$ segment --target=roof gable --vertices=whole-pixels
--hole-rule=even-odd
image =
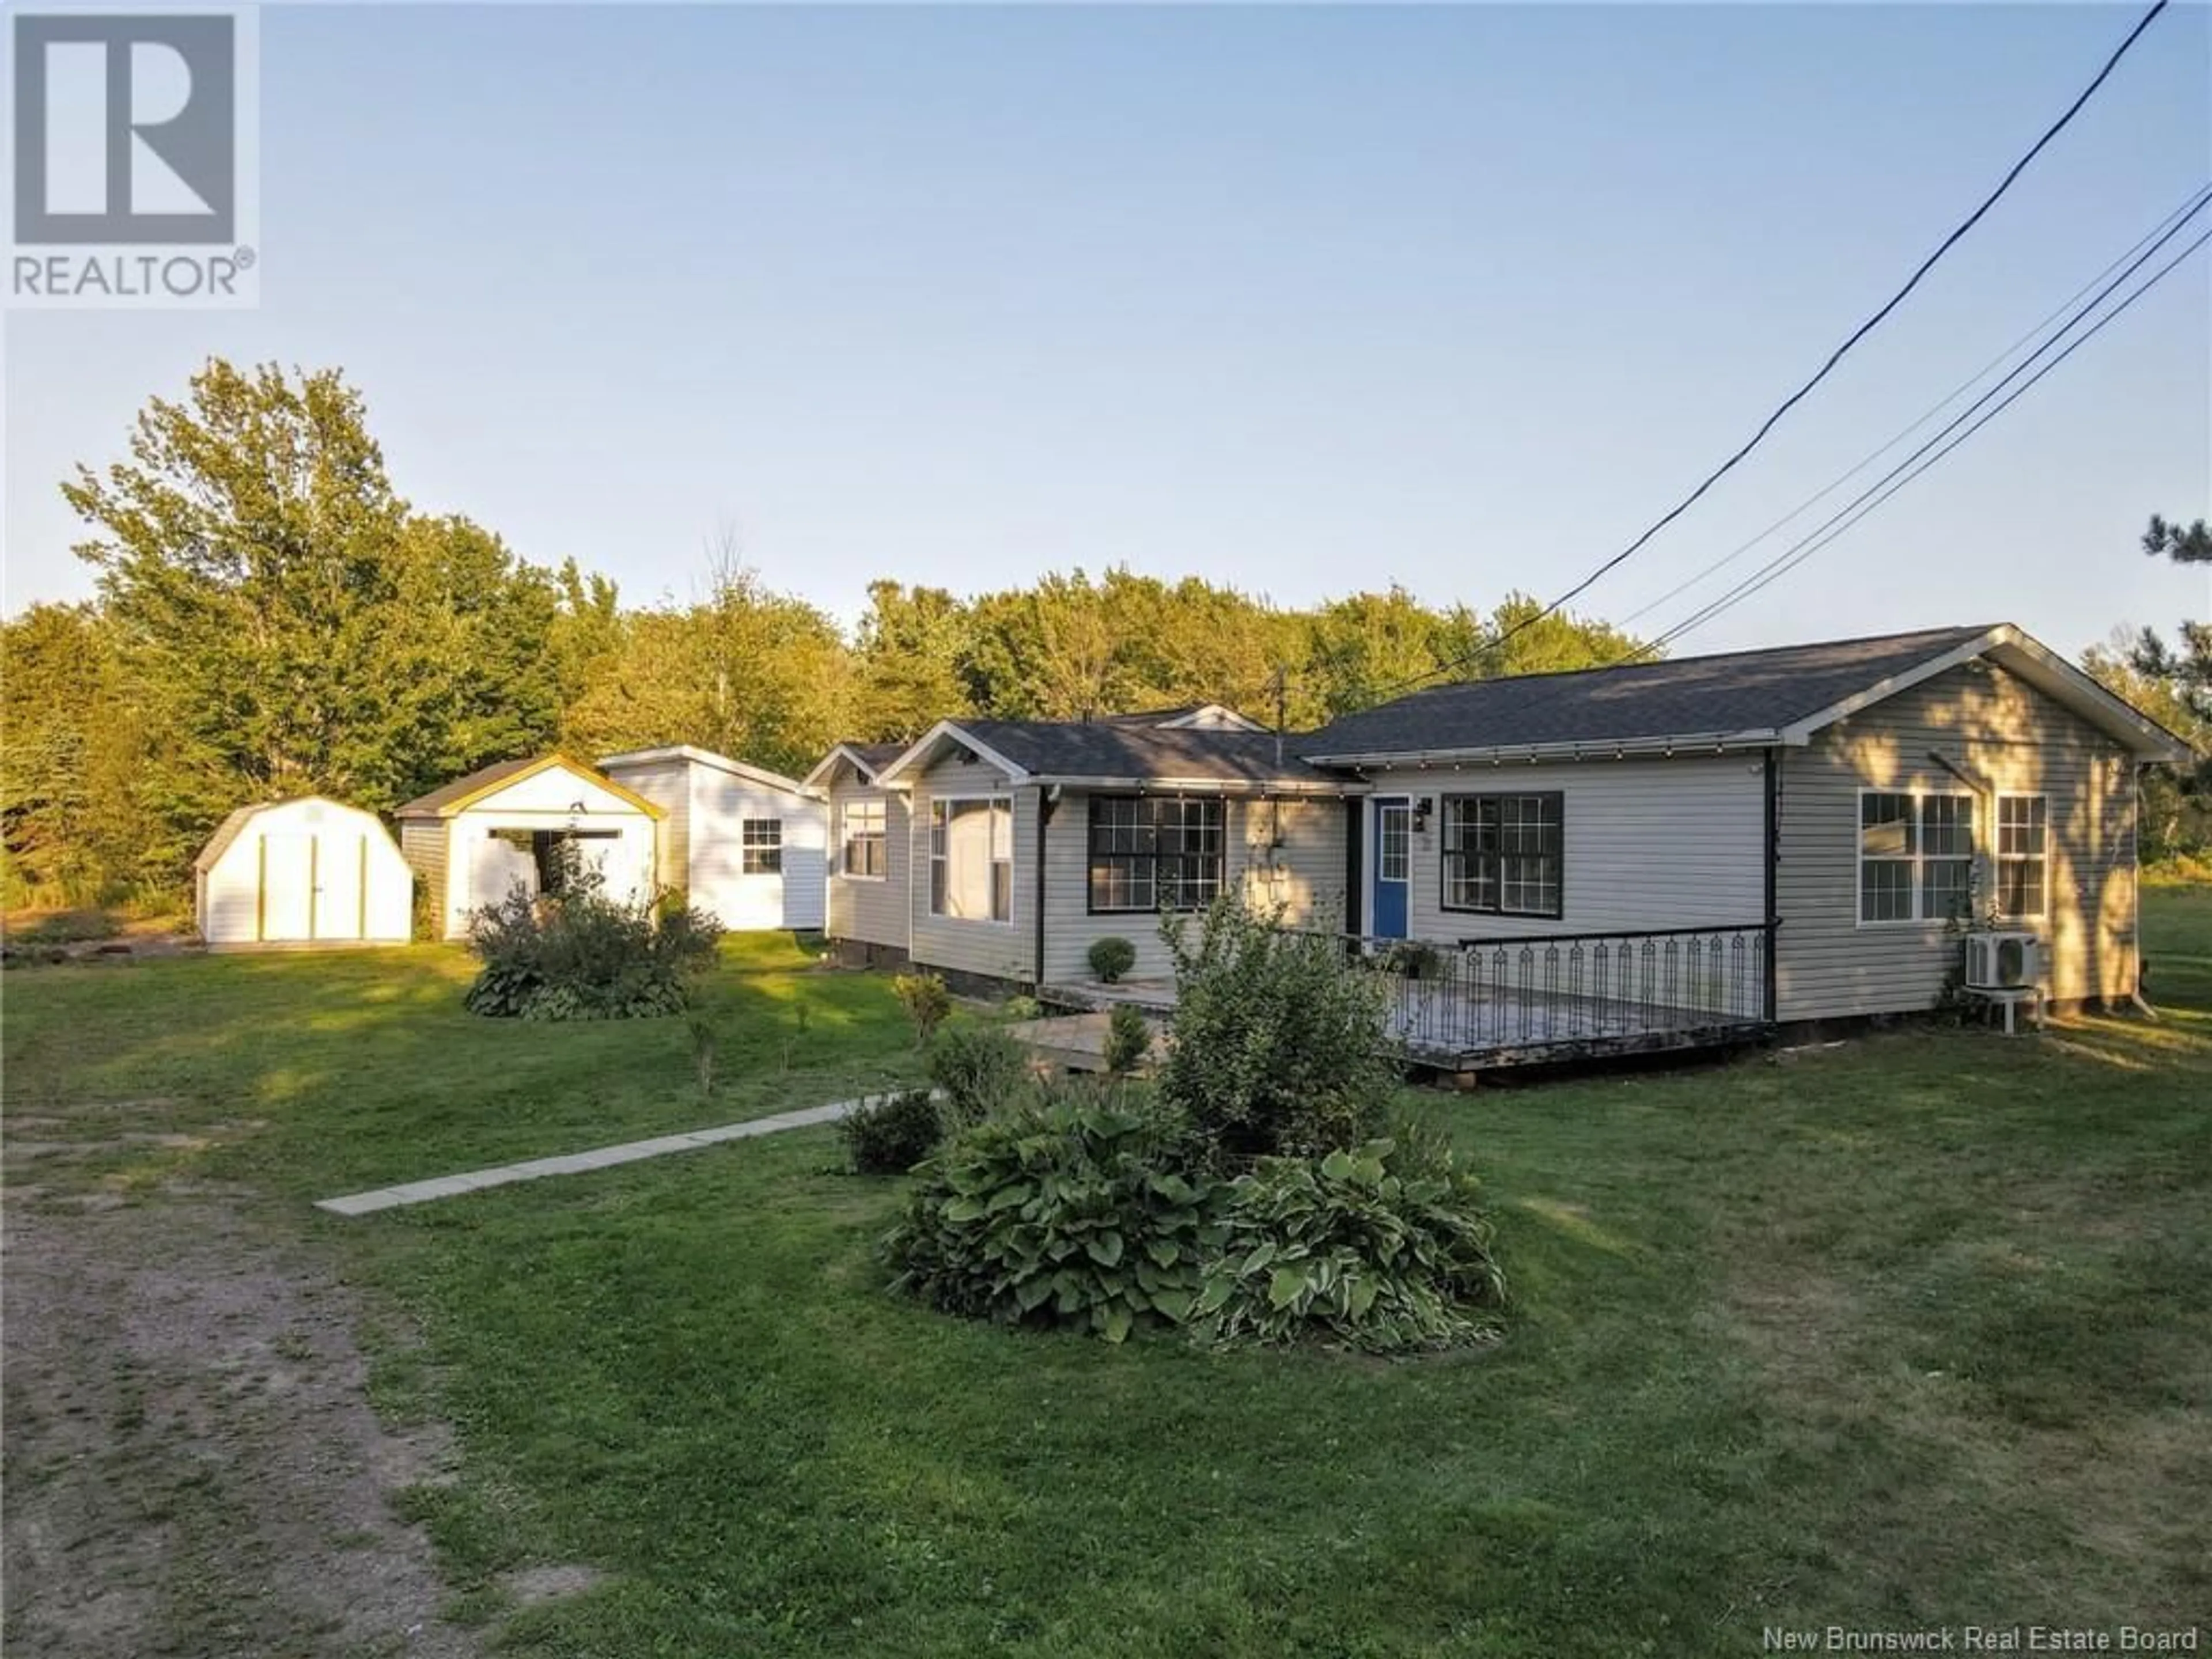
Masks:
[[[666,817],[666,810],[592,768],[558,752],[538,757],[495,763],[438,787],[396,809],[395,817],[451,817],[528,780],[556,769],[564,770],[581,782],[605,791],[656,819]]]
[[[840,770],[849,770],[862,784],[872,785],[878,781],[881,772],[904,752],[905,745],[896,742],[866,743],[848,740],[836,744],[802,780],[805,789],[817,791],[833,787]]]
[[[1261,723],[1218,702],[1199,703],[1103,717],[1107,723],[1169,729],[1193,728],[1262,732],[1267,729]]]

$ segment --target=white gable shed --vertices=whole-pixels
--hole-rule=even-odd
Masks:
[[[599,763],[605,774],[664,809],[660,855],[670,884],[684,888],[690,903],[712,914],[732,931],[818,931],[825,926],[827,899],[827,811],[821,796],[787,776],[688,744],[609,755]]]
[[[398,808],[403,854],[433,892],[442,895],[442,937],[465,937],[471,911],[503,900],[518,884],[534,896],[558,880],[562,850],[572,850],[602,872],[607,894],[630,901],[649,901],[658,895],[660,867],[658,849],[662,807],[579,761],[556,754],[487,766]]]
[[[365,811],[318,796],[240,807],[227,817],[195,861],[196,916],[199,932],[210,948],[406,942],[410,933],[413,874],[380,819]]]

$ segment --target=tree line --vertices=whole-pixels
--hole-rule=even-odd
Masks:
[[[2212,611],[2204,623],[2182,621],[2172,642],[2153,628],[2116,629],[2107,642],[2084,651],[2081,665],[2099,680],[2192,745],[2197,757],[2189,766],[2147,768],[2142,777],[2138,852],[2146,863],[2212,858]],[[2201,519],[2185,526],[2154,514],[2142,539],[2142,552],[2178,564],[2206,567],[2212,576],[2212,527]]]
[[[9,904],[173,903],[186,890],[191,858],[224,814],[240,804],[319,792],[380,811],[488,763],[560,746],[586,758],[620,749],[684,742],[799,774],[838,739],[908,739],[943,716],[1062,719],[1209,700],[1304,730],[1423,675],[1466,677],[1591,666],[1638,649],[1629,635],[1512,594],[1486,616],[1465,605],[1431,608],[1396,587],[1297,609],[1194,578],[1170,582],[1121,569],[1048,574],[1028,586],[969,596],[883,579],[850,635],[818,606],[768,586],[726,533],[707,546],[696,595],[626,605],[611,580],[576,566],[534,564],[469,518],[419,511],[392,484],[360,394],[338,371],[240,368],[216,359],[193,377],[184,398],[151,399],[135,421],[125,459],[99,471],[82,465],[62,490],[88,530],[76,550],[98,574],[92,602],[36,605],[0,626],[0,898]]]

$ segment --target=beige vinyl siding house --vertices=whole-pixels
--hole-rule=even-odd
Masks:
[[[1867,793],[1960,799],[1972,816],[1970,869],[1978,914],[1998,899],[2000,798],[2042,801],[2045,844],[2035,909],[2002,920],[2040,936],[2046,988],[2057,1002],[2124,1000],[2136,993],[2138,973],[2134,758],[2117,739],[2004,668],[1976,658],[1871,706],[1781,751],[1777,868],[1778,1019],[1834,1018],[1930,1006],[1937,998],[1960,947],[1941,914],[1871,921],[1863,916],[1861,822]],[[1926,857],[1916,854],[1917,911],[1928,910]]]
[[[1344,911],[1346,852],[1345,810],[1338,799],[1259,799],[1218,796],[1224,821],[1224,874],[1226,884],[1255,908],[1279,912],[1291,926],[1341,930]],[[1156,909],[1117,910],[1093,908],[1091,876],[1091,805],[1094,799],[1127,799],[1113,792],[1064,792],[1048,816],[1045,865],[1046,949],[1041,979],[1048,983],[1074,982],[1091,977],[1087,952],[1097,939],[1109,936],[1127,939],[1138,953],[1131,977],[1156,980],[1171,975],[1172,964]]]
[[[908,873],[911,853],[908,805],[904,790],[884,787],[876,781],[879,769],[902,752],[902,744],[841,744],[809,773],[805,784],[824,799],[828,842],[825,934],[844,958],[860,964],[905,961],[911,928]]]
[[[950,760],[919,769],[912,777],[908,838],[910,957],[915,962],[975,977],[1024,982],[1036,981],[1035,924],[1036,897],[1034,881],[1022,879],[1024,848],[1034,859],[1040,795],[1036,787],[1023,787],[1000,767],[981,759],[967,762]],[[941,803],[946,817],[942,829],[936,823]]]
[[[1395,801],[1411,804],[1408,933],[1431,941],[1634,930],[1762,925],[1766,911],[1763,830],[1765,766],[1761,755],[1735,753],[1718,756],[1631,758],[1378,769],[1371,773],[1361,854],[1364,920],[1371,925],[1379,842],[1375,815]],[[1562,839],[1557,913],[1521,913],[1446,902],[1445,854],[1447,818],[1455,801],[1498,798],[1555,798]]]
[[[2136,769],[2146,762],[2185,758],[2186,745],[2010,624],[1998,623],[1438,687],[1342,720],[1300,744],[1309,760],[1370,781],[1359,862],[1362,932],[1399,933],[1378,922],[1384,814],[1429,801],[1430,813],[1413,815],[1404,932],[1428,940],[1706,929],[1729,950],[1753,927],[1770,936],[1768,1024],[1927,1010],[1960,960],[1966,919],[2037,935],[2041,990],[2056,1003],[2124,1000],[2137,991]],[[1543,878],[1522,881],[1519,904],[1461,911],[1440,902],[1449,875],[1448,803],[1461,791],[1501,792],[1556,839],[1528,838]]]
[[[1950,628],[1568,672],[1442,684],[1343,718],[1316,733],[1277,738],[1223,709],[1168,710],[1082,722],[945,721],[896,757],[845,744],[817,769],[832,805],[881,799],[891,841],[880,882],[831,881],[831,934],[973,979],[1030,984],[1083,1001],[1092,943],[1116,934],[1137,947],[1132,979],[1172,996],[1158,916],[1234,892],[1300,925],[1354,935],[1393,982],[1395,1030],[1453,1066],[1516,1045],[1550,1056],[1741,1037],[1785,1024],[1927,1010],[1961,959],[1965,917],[2038,936],[2039,988],[2056,1003],[2124,1000],[2137,992],[2136,769],[2187,755],[2185,745],[2014,627]],[[1440,946],[1442,957],[1395,951],[1407,939]]]
[[[1139,951],[1133,977],[1158,979],[1172,971],[1159,932],[1162,896],[1181,893],[1184,909],[1223,887],[1283,912],[1293,923],[1340,928],[1347,863],[1343,798],[1362,786],[1318,774],[1232,711],[1203,705],[1087,722],[945,721],[903,750],[842,744],[809,776],[827,795],[837,840],[848,808],[881,800],[890,845],[882,882],[830,878],[830,933],[848,957],[872,961],[896,955],[963,978],[1033,985],[1089,977],[1088,951],[1099,938],[1125,937]],[[1093,836],[1098,814],[1139,811],[1175,804],[1174,856],[1134,853],[1134,836],[1103,875]],[[1160,832],[1148,823],[1141,844],[1158,848]]]

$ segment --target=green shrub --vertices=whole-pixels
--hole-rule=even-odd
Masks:
[[[1132,1005],[1117,1005],[1110,1013],[1103,1056],[1109,1073],[1121,1077],[1137,1070],[1147,1058],[1154,1039],[1151,1025],[1140,1010]]]
[[[689,979],[714,963],[720,926],[704,912],[678,909],[656,916],[653,903],[626,902],[607,895],[600,870],[569,854],[556,891],[534,897],[519,882],[501,902],[476,909],[469,920],[469,943],[483,964],[466,995],[465,1006],[479,1015],[550,1020],[641,1018],[682,1012],[689,1001]]]
[[[951,998],[944,979],[934,973],[921,971],[894,976],[892,987],[915,1030],[915,1047],[926,1048],[935,1031],[951,1012]]]
[[[945,1115],[954,1124],[971,1123],[1005,1106],[1029,1079],[1028,1055],[1021,1044],[995,1027],[957,1022],[939,1031],[931,1046],[927,1063],[930,1076],[944,1094]]]
[[[838,1131],[853,1170],[862,1175],[904,1174],[926,1159],[939,1145],[942,1133],[942,1121],[937,1103],[927,1090],[908,1090],[863,1101],[838,1121]]]
[[[1457,1170],[1441,1145],[1385,1139],[1316,1158],[1269,1158],[1229,1185],[1219,1206],[1224,1237],[1191,1314],[1194,1333],[1218,1342],[1286,1343],[1307,1339],[1376,1353],[1443,1347],[1479,1339],[1492,1332],[1505,1291],[1472,1178]]]
[[[1382,1045],[1383,985],[1373,970],[1347,959],[1340,939],[1295,933],[1225,896],[1201,915],[1194,940],[1187,918],[1170,917],[1162,927],[1176,967],[1177,1000],[1158,1084],[1163,1097],[1188,1114],[1204,1137],[1230,1159],[1328,1151],[1358,1144],[1379,1132],[1395,1074]]]
[[[1134,945],[1127,939],[1118,936],[1106,936],[1095,940],[1087,951],[1087,959],[1091,970],[1100,981],[1109,984],[1118,982],[1135,964],[1137,953]]]
[[[1043,1010],[1036,997],[1024,994],[1018,994],[1006,999],[1000,1006],[1000,1011],[1008,1020],[1017,1022],[1033,1020],[1040,1017]]]
[[[1000,1322],[1091,1329],[1118,1343],[1139,1324],[1179,1324],[1189,1312],[1215,1235],[1205,1212],[1206,1191],[1187,1125],[1139,1097],[1063,1085],[1043,1091],[955,1134],[927,1165],[884,1249],[897,1274],[894,1284],[946,1311]]]

